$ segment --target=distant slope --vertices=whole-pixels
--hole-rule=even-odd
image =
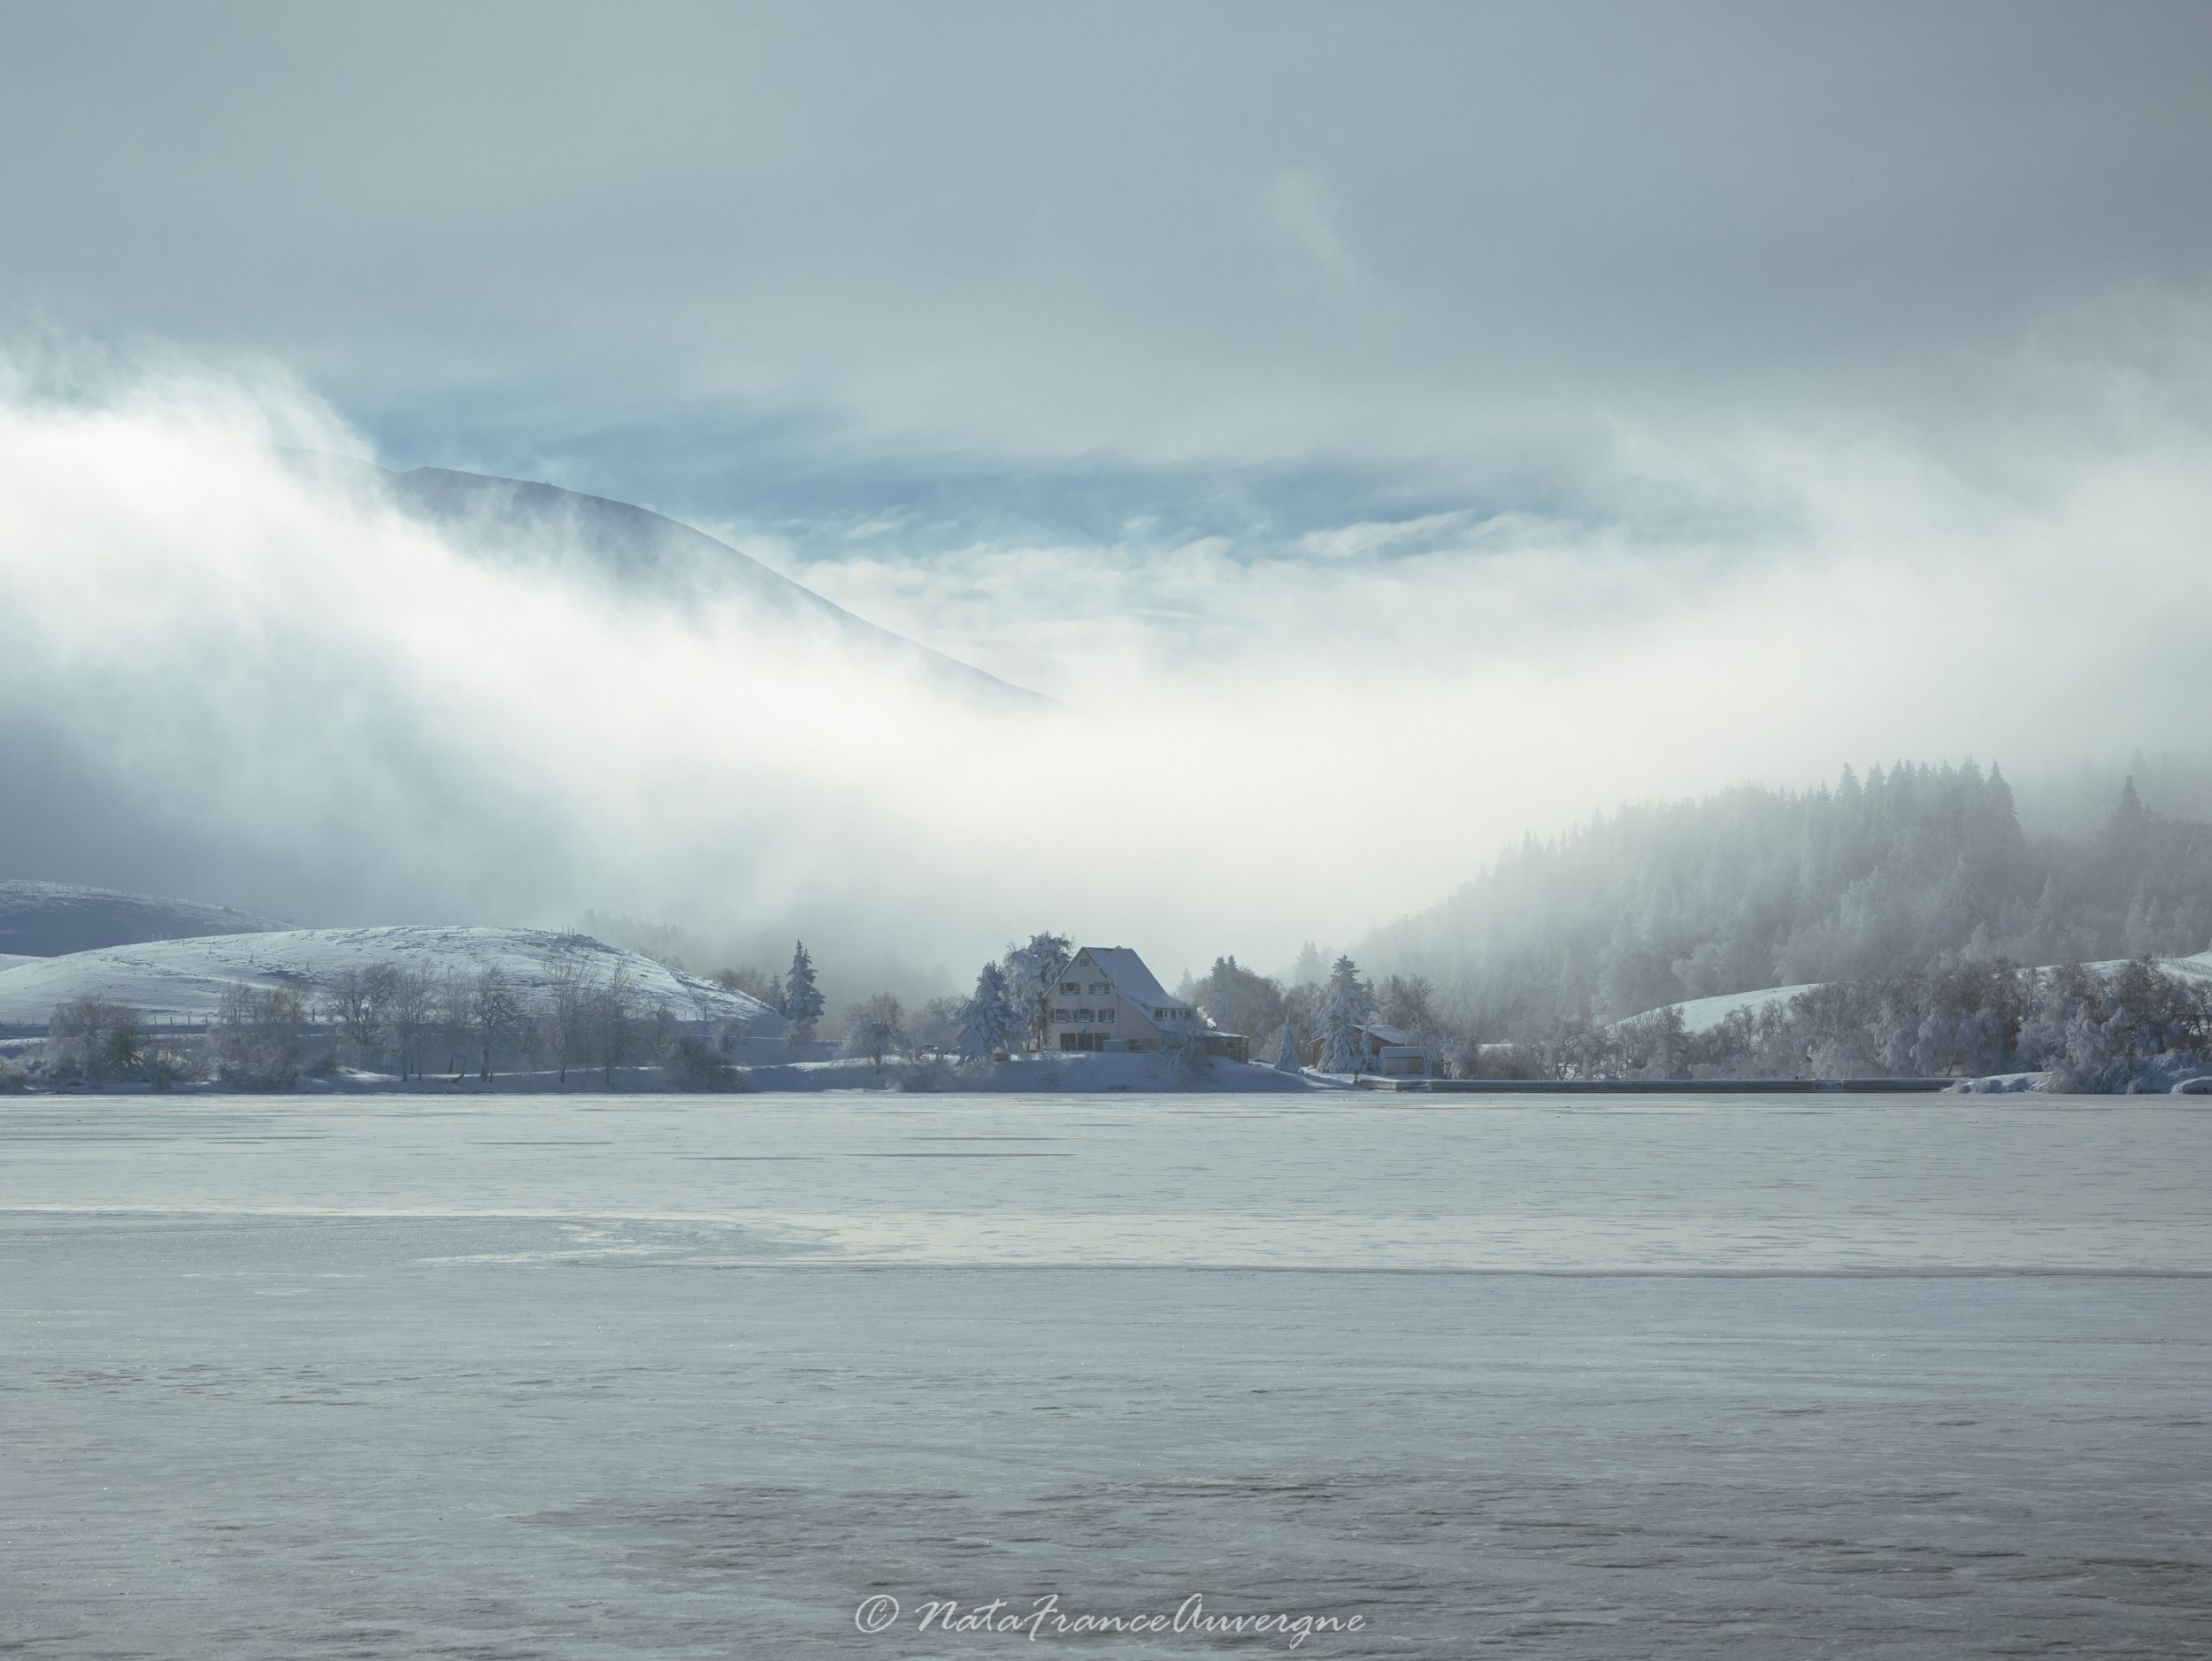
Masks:
[[[444,976],[449,970],[472,977],[492,965],[500,967],[526,1006],[541,1009],[557,965],[572,960],[597,984],[626,973],[640,1011],[659,1004],[679,1020],[741,1021],[754,1036],[780,1036],[787,1027],[782,1017],[757,1000],[584,936],[526,930],[419,925],[333,930],[301,930],[166,941],[81,952],[0,968],[0,1026],[43,1026],[58,1002],[89,994],[125,1003],[157,1020],[205,1021],[235,982],[291,987],[313,999],[326,993],[343,970],[386,963]]]
[[[676,601],[741,598],[757,616],[823,625],[879,659],[903,660],[944,684],[995,700],[1042,704],[1041,696],[860,618],[707,533],[641,506],[546,484],[436,467],[396,472],[363,462],[294,453],[295,464],[317,474],[362,483],[380,491],[409,515],[440,527],[469,551],[518,564],[584,568],[634,594],[658,592]]]
[[[1785,1004],[1796,996],[1812,990],[1817,982],[1711,996],[1660,1007],[1679,1010],[1686,1032],[1698,1034],[1713,1029],[1741,1008],[1755,1013],[1771,1004]],[[1643,1013],[1658,1014],[1659,1009]]]
[[[0,965],[10,957],[43,957],[145,942],[284,929],[291,926],[281,919],[216,905],[101,888],[29,880],[0,880]]]

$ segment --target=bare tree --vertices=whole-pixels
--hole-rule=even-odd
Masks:
[[[420,1077],[423,1047],[437,1010],[437,985],[426,969],[396,969],[387,1017],[403,1082],[411,1072]]]
[[[340,1045],[356,1058],[365,1057],[371,1048],[376,1023],[376,1011],[371,991],[359,967],[348,966],[334,978],[325,993],[319,1013],[336,1032]]]
[[[437,1018],[446,1052],[445,1068],[457,1080],[465,1071],[473,1031],[472,1001],[472,987],[457,966],[447,966],[438,998]]]
[[[522,1015],[522,1007],[504,973],[497,965],[488,965],[480,972],[470,992],[469,1018],[479,1046],[480,1078],[488,1082],[492,1077],[495,1050],[502,1038],[518,1024]]]
[[[602,1067],[603,1085],[611,1089],[613,1070],[634,1055],[639,1042],[638,1024],[633,1009],[634,993],[626,967],[618,965],[608,981],[593,987],[588,996],[585,1023],[589,1035],[589,1054]]]
[[[542,1029],[546,1045],[558,1070],[559,1082],[565,1085],[570,1063],[588,1061],[591,1050],[588,1016],[591,985],[580,961],[573,953],[564,952],[551,968]]]

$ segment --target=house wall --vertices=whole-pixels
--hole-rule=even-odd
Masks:
[[[1138,1051],[1161,1049],[1164,1038],[1146,1008],[1141,1008],[1115,989],[1095,994],[1089,988],[1099,983],[1112,984],[1087,951],[1079,954],[1056,983],[1050,1004],[1055,1017],[1048,1027],[1047,1044],[1049,1050],[1063,1049],[1062,1034],[1095,1034],[1101,1041],[1118,1038]],[[1072,1019],[1064,1022],[1056,1018],[1062,1009],[1074,1013],[1087,1009],[1094,1012],[1091,1022]],[[1057,988],[1072,980],[1084,989],[1072,995]],[[1098,1011],[1111,1010],[1111,1020],[1098,1019]]]

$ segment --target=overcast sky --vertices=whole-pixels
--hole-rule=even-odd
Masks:
[[[2200,299],[2212,250],[2212,9],[2200,4],[1606,6],[555,5],[8,5],[0,67],[0,292],[14,319],[194,348],[267,353],[300,373],[392,457],[526,472],[712,519],[873,511],[1092,534],[1146,514],[1235,533],[1451,507],[1551,506],[1588,488],[1611,423],[1800,419],[1922,426],[1956,438],[2038,341],[2114,327],[2110,310]]]
[[[2048,758],[2189,739],[2201,643],[2182,622],[2208,567],[2198,479],[2212,473],[2212,5],[1440,6],[33,5],[0,3],[0,345],[16,359],[291,376],[345,442],[390,464],[472,466],[647,503],[720,532],[859,611],[1068,701],[1180,711],[1231,754],[1262,759],[1255,728],[1316,720],[1466,781],[1394,860],[1329,891],[1311,927],[1340,929],[1433,896],[1525,825],[1545,829],[1626,796],[1762,778],[1800,783],[1886,756]],[[2006,677],[2090,613],[2107,632],[2067,650],[2110,668],[2091,712],[2074,681]]]

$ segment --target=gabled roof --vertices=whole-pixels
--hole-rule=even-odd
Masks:
[[[1359,1023],[1356,1030],[1367,1036],[1371,1037],[1388,1046],[1418,1047],[1415,1037],[1398,1027],[1379,1022]]]
[[[1157,1008],[1190,1009],[1190,1004],[1166,993],[1134,950],[1122,947],[1085,947],[1079,949],[1076,957],[1088,956],[1119,995],[1145,1010],[1148,1020],[1151,1010]]]

